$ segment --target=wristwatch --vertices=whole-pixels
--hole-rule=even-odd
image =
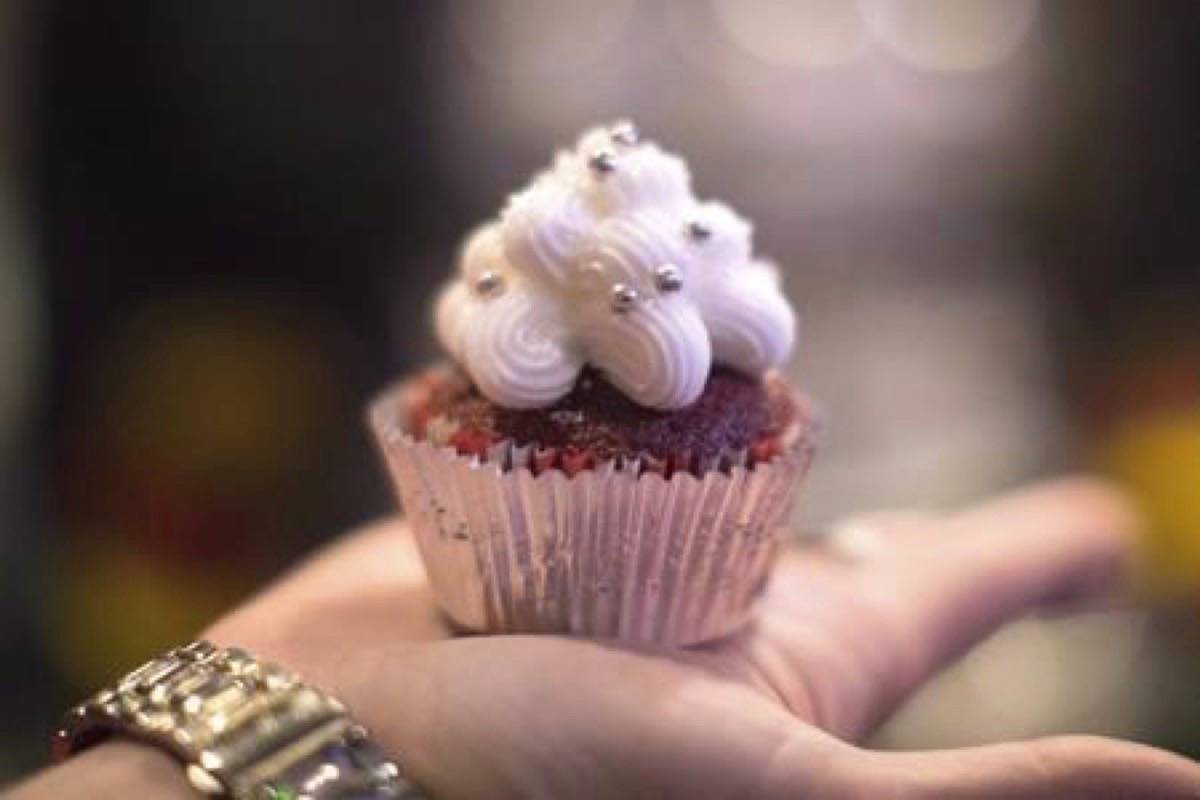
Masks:
[[[401,775],[400,767],[371,742],[365,729],[352,720],[343,704],[282,668],[259,661],[242,649],[217,647],[207,641],[197,641],[153,659],[69,712],[54,740],[54,756],[60,760],[114,735],[129,737],[166,749],[185,764],[188,782],[203,794],[240,800],[425,800],[425,796]]]

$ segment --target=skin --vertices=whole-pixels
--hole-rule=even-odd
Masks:
[[[1049,482],[951,515],[877,514],[852,520],[872,545],[851,558],[833,548],[797,550],[784,556],[754,625],[734,638],[683,652],[560,637],[482,636],[453,638],[434,608],[408,531],[401,520],[389,520],[345,537],[205,632],[216,643],[241,646],[297,670],[343,699],[385,748],[400,756],[405,772],[437,798],[786,798],[806,800],[876,799],[1200,798],[1200,764],[1147,746],[1093,737],[1068,736],[944,752],[874,752],[855,746],[923,682],[997,627],[1031,611],[1077,607],[1111,597],[1128,568],[1137,519],[1116,490],[1090,479]],[[119,742],[103,745],[20,786],[9,800],[111,796],[190,797],[176,765],[149,748]]]

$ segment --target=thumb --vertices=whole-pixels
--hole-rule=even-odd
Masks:
[[[891,789],[875,796],[900,796],[917,800],[1008,800],[1015,798],[1026,800],[1183,800],[1200,797],[1200,764],[1178,755],[1139,744],[1093,736],[1063,736],[956,750],[904,753],[870,753],[875,769],[863,772],[890,782]],[[896,792],[896,787],[904,787],[906,791]]]

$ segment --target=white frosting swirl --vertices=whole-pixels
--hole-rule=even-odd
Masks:
[[[535,177],[530,187],[512,197],[498,220],[479,228],[463,246],[458,277],[444,289],[436,308],[437,338],[490,400],[512,409],[549,406],[570,391],[585,363],[595,366],[632,399],[643,406],[666,409],[685,407],[700,396],[714,361],[753,375],[785,362],[794,343],[796,322],[773,266],[753,259],[750,224],[724,204],[697,202],[684,161],[652,144],[639,142],[629,125],[585,132],[574,150],[558,153],[551,168]]]

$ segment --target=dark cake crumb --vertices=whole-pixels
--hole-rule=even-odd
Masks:
[[[594,369],[585,369],[572,392],[547,409],[517,410],[499,407],[480,393],[461,373],[451,372],[432,382],[422,408],[413,410],[413,432],[422,437],[435,423],[448,432],[447,438],[460,452],[482,454],[494,443],[510,438],[519,445],[534,444],[557,452],[559,460],[580,470],[611,458],[650,455],[678,468],[684,458],[690,465],[731,451],[749,450],[751,462],[767,460],[780,451],[781,438],[805,412],[782,379],[774,374],[757,380],[725,367],[715,367],[699,400],[683,409],[664,411],[638,406]]]

